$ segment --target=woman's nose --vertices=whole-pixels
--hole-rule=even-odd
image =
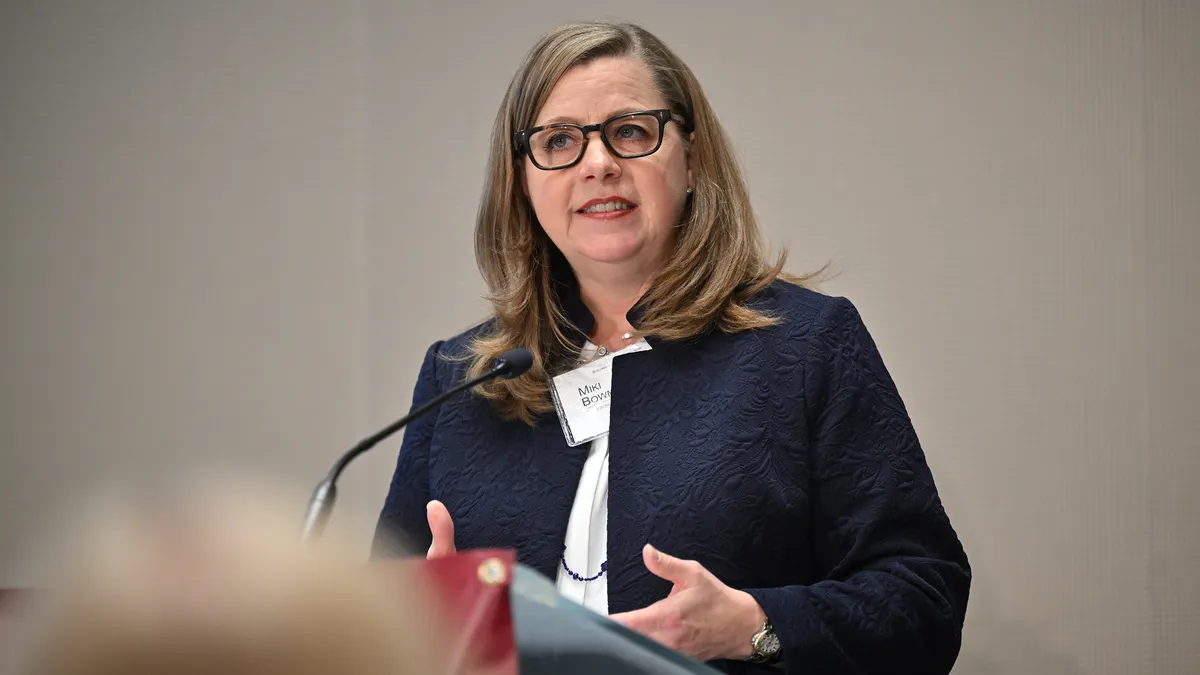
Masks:
[[[583,158],[580,163],[584,178],[610,178],[619,176],[621,171],[620,164],[600,138],[592,137],[586,145]]]

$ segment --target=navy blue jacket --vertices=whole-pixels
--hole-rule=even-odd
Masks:
[[[617,357],[612,369],[608,543],[609,609],[613,614],[641,608],[667,596],[671,583],[650,574],[640,554],[646,542],[673,556],[698,561],[728,586],[748,591],[758,601],[780,636],[786,672],[807,674],[948,674],[958,654],[971,576],[967,558],[941,504],[932,475],[899,393],[854,305],[779,280],[755,297],[753,305],[782,319],[775,327],[730,335],[712,330],[685,344],[649,339],[652,350]],[[516,549],[520,561],[555,579],[568,520],[588,446],[568,447],[557,417],[547,415],[535,426],[501,421],[481,397],[462,395],[406,429],[392,483],[378,525],[375,555],[387,555],[396,535],[420,553],[431,543],[424,507],[430,498],[443,501],[454,519],[457,548],[503,547]],[[465,364],[442,357],[463,353],[473,330],[429,347],[414,390],[416,405],[463,379]],[[563,302],[581,340],[593,321],[572,287],[565,287]],[[730,672],[766,672],[762,666],[729,662],[714,664]]]

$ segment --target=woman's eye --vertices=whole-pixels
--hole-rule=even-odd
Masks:
[[[630,124],[619,128],[617,133],[618,137],[626,140],[640,138],[646,134],[645,130],[638,126]]]
[[[565,133],[551,134],[546,140],[544,144],[545,149],[553,151],[568,149],[574,142],[574,138],[569,134]]]

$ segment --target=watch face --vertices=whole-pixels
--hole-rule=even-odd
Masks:
[[[780,647],[780,643],[777,635],[772,632],[764,636],[760,644],[760,648],[765,656],[773,657],[778,654]]]

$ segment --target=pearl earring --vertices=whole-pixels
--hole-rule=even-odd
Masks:
[[[693,189],[692,187],[688,187],[686,191],[686,194],[690,194],[689,195],[693,193]]]

